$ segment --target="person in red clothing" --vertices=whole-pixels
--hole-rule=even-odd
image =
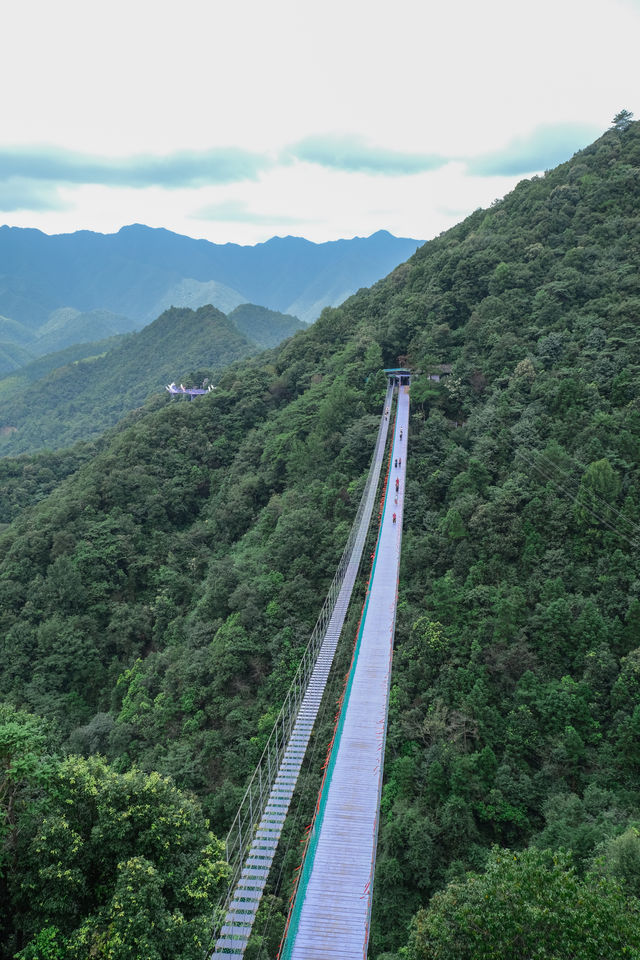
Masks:
[[[395,487],[397,493],[399,490],[399,480],[397,477]]]
[[[393,516],[393,522],[395,525],[396,521],[396,514],[394,511]]]

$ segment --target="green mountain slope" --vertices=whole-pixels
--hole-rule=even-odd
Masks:
[[[0,452],[7,455],[44,448],[61,448],[78,440],[96,437],[130,411],[138,407],[152,394],[162,394],[167,381],[184,378],[195,370],[211,373],[256,349],[226,316],[212,307],[202,307],[197,312],[185,308],[169,310],[139,333],[129,335],[117,346],[102,355],[86,357],[57,367],[35,382],[17,374],[10,378],[4,392],[0,380],[0,394],[3,398],[0,426],[6,433],[0,440]]]
[[[4,375],[20,368],[30,361],[34,354],[28,349],[12,342],[0,342],[0,376]]]
[[[123,342],[127,335],[123,334],[93,342],[78,343],[59,351],[30,360],[9,374],[0,377],[0,402],[5,403],[17,389],[26,390],[30,385],[39,380],[55,369],[89,358],[94,358],[105,354]]]
[[[29,363],[0,378],[0,399],[2,406],[0,417],[0,453],[6,456],[42,448],[59,449],[80,439],[94,438],[128,412],[139,406],[149,395],[159,393],[167,380],[183,379],[191,372],[200,370],[199,379],[259,346],[274,346],[306,326],[295,318],[246,303],[233,311],[229,319],[210,305],[196,312],[172,309],[139,333],[112,337],[93,343],[78,343]],[[66,332],[68,319],[84,322],[90,316],[62,310],[56,312]],[[64,340],[52,329],[52,337]],[[108,317],[106,330],[112,328]],[[105,357],[117,348],[113,356]]]
[[[640,762],[640,601],[640,124],[621,133],[614,130],[544,177],[522,182],[510,196],[421,248],[411,260],[280,347],[223,372],[216,391],[198,402],[145,410],[106,439],[101,450],[35,507],[24,511],[0,539],[0,688],[4,698],[53,719],[66,750],[105,754],[120,769],[159,770],[198,794],[217,834],[224,832],[264,742],[334,572],[366,473],[384,388],[381,368],[406,357],[414,368],[404,542],[370,953],[392,958],[408,942],[411,919],[439,889],[448,891],[412,929],[409,957],[425,957],[437,918],[474,899],[461,882],[466,870],[488,871],[482,891],[500,889],[500,876],[541,889],[548,882],[547,917],[571,905],[584,930],[584,902],[637,917]],[[298,848],[296,836],[269,906],[274,927],[282,922]],[[564,883],[564,857],[552,872],[536,848],[572,850],[579,876]],[[501,873],[492,846],[526,849],[521,872]],[[515,930],[513,898],[504,897],[504,929]],[[610,876],[599,890],[587,872],[594,868]]]
[[[300,330],[306,329],[306,325],[295,317],[252,304],[241,304],[229,313],[229,317],[243,334],[263,349],[273,347]]]
[[[83,312],[67,307],[53,311],[46,322],[38,328],[36,338],[30,347],[35,355],[42,356],[62,350],[75,344],[99,341],[107,338],[139,329],[140,323],[123,316],[113,314],[106,310],[97,310]]]
[[[171,306],[184,306],[194,309],[204,305],[211,304],[224,313],[228,314],[246,299],[241,293],[221,283],[214,281],[200,281],[186,278],[171,286],[153,305],[146,313],[145,319],[149,322],[155,318]]]
[[[33,333],[23,324],[4,316],[0,316],[0,341],[7,342],[12,342],[16,344],[27,345],[33,340]]]
[[[6,374],[18,369],[30,360],[34,354],[32,347],[33,335],[24,325],[6,317],[0,315],[0,377]]]
[[[94,457],[97,451],[97,444],[87,443],[78,443],[71,448],[61,451],[52,452],[48,451],[9,458],[0,458],[0,487],[2,494],[0,501],[0,529],[4,529],[25,509],[45,499],[64,479],[78,470],[80,466]]]

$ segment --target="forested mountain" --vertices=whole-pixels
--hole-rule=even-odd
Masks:
[[[17,369],[26,364],[31,360],[33,355],[28,349],[12,341],[0,342],[0,376]]]
[[[200,371],[198,387],[202,378],[257,349],[224,314],[210,306],[194,311],[187,308],[171,308],[141,331],[128,337],[102,355],[80,359],[55,368],[38,380],[32,381],[29,368],[0,381],[0,395],[3,401],[0,423],[6,434],[0,440],[0,452],[4,455],[43,448],[58,449],[79,440],[96,437],[130,411],[136,409],[152,394],[163,394],[166,382],[186,379],[196,371]]]
[[[193,309],[209,304],[215,305],[217,309],[228,314],[245,301],[245,297],[237,291],[215,281],[200,281],[189,279],[184,279],[168,288],[156,302],[146,312],[145,319],[151,321],[161,313],[172,306],[187,306]]]
[[[254,246],[220,245],[134,224],[110,236],[83,231],[67,235],[48,236],[36,230],[0,226],[0,313],[35,333],[50,322],[52,313],[62,307],[81,312],[107,311],[125,318],[116,332],[125,332],[148,323],[170,306],[198,307],[211,303],[226,313],[244,302],[257,303],[277,311],[293,314],[306,322],[315,320],[324,306],[337,304],[361,287],[373,283],[414,252],[419,241],[394,237],[382,230],[368,238],[356,238],[318,244],[296,237],[276,238]],[[94,328],[88,316],[84,340],[97,340],[107,334]],[[50,348],[60,350],[64,342]]]
[[[97,342],[109,339],[138,328],[139,324],[124,317],[114,315],[106,311],[97,310],[86,313],[70,308],[61,308],[53,311],[45,322],[33,331],[21,323],[0,316],[0,377],[20,370],[23,376],[26,372],[24,368],[38,358],[58,354],[70,348],[76,358],[91,355],[90,347]]]
[[[275,311],[253,304],[246,303],[238,306],[228,314],[229,318],[245,336],[262,348],[273,347],[300,330],[305,329],[306,325],[293,316]]]
[[[27,346],[34,338],[30,331],[22,324],[0,315],[0,376],[18,368],[32,359],[33,355]]]
[[[84,359],[103,355],[122,343],[128,334],[118,334],[99,341],[76,343],[59,351],[52,352],[36,359],[31,359],[19,368],[7,373],[0,377],[0,400],[6,399],[12,392],[15,384],[25,385],[41,379],[53,370]]]
[[[217,390],[195,402],[151,408],[116,430],[37,505],[23,508],[0,540],[2,756],[29,756],[23,765],[4,762],[5,829],[2,867],[3,957],[56,957],[107,956],[124,934],[132,955],[201,959],[202,917],[221,868],[198,811],[222,837],[265,741],[341,553],[368,466],[384,389],[381,367],[407,361],[414,370],[402,566],[370,950],[372,958],[602,958],[640,955],[640,328],[640,124],[604,137],[544,177],[522,182],[509,196],[422,247],[408,262],[273,351],[242,361],[221,375]],[[300,812],[256,933],[255,955],[274,956],[313,789],[313,779],[301,791]],[[174,841],[190,845],[176,880],[163,846],[181,809],[185,828]],[[148,822],[155,803],[161,808],[158,845]],[[189,917],[190,935],[180,939],[177,911]],[[139,845],[125,826],[137,817],[142,824]],[[351,652],[348,635],[338,664],[342,675]],[[42,462],[34,468],[43,493]]]
[[[48,320],[38,328],[36,338],[29,344],[29,348],[36,358],[88,341],[98,341],[139,329],[139,323],[123,316],[114,314],[106,310],[93,310],[86,312],[67,307],[54,310],[49,316]]]
[[[130,411],[140,407],[152,394],[163,394],[166,381],[188,381],[195,373],[198,387],[205,376],[212,382],[217,370],[261,347],[275,345],[306,326],[295,318],[246,303],[233,311],[229,318],[210,305],[196,310],[172,308],[140,332],[91,344],[79,344],[31,363],[0,380],[0,456],[45,449],[60,449],[76,441],[95,438]]]

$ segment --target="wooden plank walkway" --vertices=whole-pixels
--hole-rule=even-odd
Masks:
[[[390,473],[369,592],[353,665],[317,815],[307,851],[286,938],[280,960],[363,960],[367,952],[383,767],[401,545],[409,408],[409,387],[400,387]]]

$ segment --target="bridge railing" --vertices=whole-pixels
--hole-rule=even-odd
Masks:
[[[383,457],[388,425],[385,409],[390,411],[394,388],[390,385],[387,392],[370,469],[349,536],[319,616],[265,747],[244,795],[225,842],[226,858],[230,866],[229,885],[225,899],[220,904],[220,915],[226,910],[241,873],[245,857],[265,808],[311,676],[352,556],[354,544],[359,533],[362,518],[372,485],[378,478],[377,462]]]

